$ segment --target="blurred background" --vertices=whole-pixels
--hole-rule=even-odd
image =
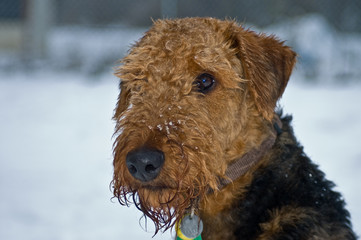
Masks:
[[[118,92],[118,80],[112,74],[117,62],[152,23],[152,19],[200,16],[235,19],[246,27],[276,35],[299,54],[298,63],[280,104],[285,113],[293,114],[295,131],[306,152],[337,185],[336,189],[343,193],[357,233],[361,235],[361,194],[359,190],[361,163],[361,37],[361,0],[304,0],[300,1],[262,0],[101,0],[0,0],[0,239],[67,239],[152,239],[152,223],[147,224],[135,207],[122,207],[113,199],[109,186],[112,176],[112,136],[114,124],[111,119]],[[174,233],[167,232],[153,239],[171,239]]]

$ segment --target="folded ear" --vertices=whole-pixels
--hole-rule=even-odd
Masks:
[[[117,120],[120,116],[129,106],[130,105],[129,100],[130,93],[129,89],[127,89],[123,83],[124,82],[120,82],[120,93],[118,97],[117,106],[116,104],[115,112],[113,118],[115,120]]]
[[[274,111],[277,101],[282,95],[287,84],[296,60],[296,53],[273,36],[267,36],[264,34],[257,34],[249,30],[245,30],[237,25],[236,35],[232,35],[236,38],[233,47],[238,44],[238,55],[241,61],[244,71],[245,77],[249,82],[248,86],[252,97],[255,102],[257,108],[261,113],[265,119],[270,120],[273,118]]]

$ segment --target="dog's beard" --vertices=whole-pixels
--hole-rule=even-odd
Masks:
[[[152,220],[155,226],[155,236],[160,230],[165,231],[173,227],[177,221],[181,219],[194,202],[200,198],[205,193],[202,191],[188,188],[183,190],[179,189],[158,188],[150,187],[140,187],[136,189],[132,189],[131,187],[126,187],[122,186],[119,188],[114,187],[114,195],[118,200],[120,204],[128,206],[133,203],[139,210],[143,212],[144,216]]]

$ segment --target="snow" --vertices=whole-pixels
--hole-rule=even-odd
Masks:
[[[118,83],[110,73],[101,78],[108,78],[97,83],[90,83],[82,76],[59,74],[50,76],[47,72],[35,74],[19,74],[15,76],[1,75],[0,88],[0,133],[0,189],[1,193],[0,204],[0,239],[105,239],[151,239],[152,233],[145,233],[138,224],[141,214],[134,208],[121,207],[116,200],[111,200],[112,195],[109,186],[112,176],[112,137],[114,124],[111,119],[118,92]],[[169,236],[160,236],[154,239],[169,239]]]
[[[39,70],[31,71],[14,65],[14,59],[9,63],[4,63],[4,58],[0,59],[0,220],[0,239],[57,240],[100,239],[152,239],[152,223],[148,223],[149,230],[144,232],[145,224],[140,212],[133,206],[129,208],[121,206],[113,199],[109,185],[112,178],[112,138],[114,123],[111,119],[118,92],[118,81],[112,74],[110,69],[97,75],[91,74],[98,63],[106,59],[108,63],[116,55],[124,54],[125,48],[142,35],[138,30],[127,30],[126,34],[102,31],[99,37],[94,38],[91,32],[71,31],[75,36],[71,39],[65,29],[53,32],[50,67],[38,65]],[[296,135],[305,148],[306,153],[326,172],[327,177],[337,183],[337,190],[342,192],[352,216],[355,231],[361,235],[361,193],[357,190],[361,181],[361,149],[360,145],[361,127],[361,85],[352,83],[352,78],[360,78],[359,69],[354,68],[360,63],[360,37],[356,35],[338,35],[321,20],[313,16],[314,20],[309,22],[310,29],[305,25],[297,25],[308,37],[299,34],[286,27],[274,26],[268,30],[277,34],[282,39],[289,39],[304,56],[292,78],[280,103],[285,112],[294,115],[293,123]],[[315,46],[305,45],[313,35],[312,31],[319,34],[320,39]],[[348,85],[320,84],[325,78],[340,83],[344,78]],[[304,64],[313,68],[315,74],[311,77],[303,72]],[[154,239],[172,239],[170,231],[156,236]],[[345,62],[342,54],[354,49],[352,59]],[[303,83],[305,78],[314,78],[318,84]],[[347,44],[337,47],[340,40],[348,39]],[[340,74],[340,70],[347,71],[347,74]],[[109,40],[108,44],[103,44],[103,40]],[[71,71],[63,71],[69,67]]]
[[[51,63],[57,68],[76,68],[83,72],[92,74],[101,71],[105,68],[115,64],[118,59],[124,54],[135,41],[141,37],[145,29],[131,29],[124,27],[111,27],[100,29],[77,27],[63,27],[61,28],[56,28],[50,33],[49,48],[49,54]]]
[[[286,44],[290,46],[297,52],[299,64],[296,69],[296,74],[302,75],[302,80],[329,83],[336,83],[343,84],[353,82],[360,82],[361,76],[361,70],[360,66],[361,58],[361,33],[345,33],[341,34],[335,31],[321,15],[309,15],[289,21],[274,25],[266,29],[266,32],[274,34],[282,40],[286,40]]]

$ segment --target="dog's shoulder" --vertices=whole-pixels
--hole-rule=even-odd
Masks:
[[[295,233],[300,230],[300,236],[305,236],[308,234],[314,234],[314,226],[337,226],[340,228],[351,229],[348,211],[345,208],[345,203],[340,193],[334,190],[334,183],[326,179],[324,174],[314,162],[304,153],[303,148],[296,139],[291,125],[292,117],[290,116],[281,117],[282,125],[282,129],[277,138],[269,158],[266,164],[260,166],[254,173],[252,183],[248,186],[246,194],[238,201],[235,207],[238,220],[241,220],[243,226],[248,225],[248,230],[243,229],[235,234],[249,238],[253,236],[262,234],[262,224],[266,224],[272,222],[276,217],[279,225],[281,225],[283,218],[285,226],[281,226],[279,229],[293,227],[291,232]],[[349,237],[344,239],[353,239],[351,231]]]

